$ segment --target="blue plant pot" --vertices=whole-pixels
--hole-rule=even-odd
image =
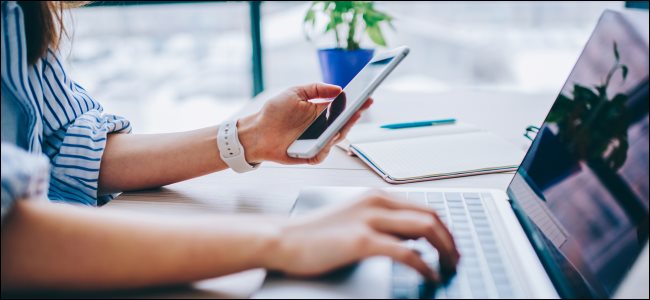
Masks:
[[[374,49],[361,49],[350,51],[338,48],[332,48],[328,49],[319,49],[318,53],[321,70],[324,82],[344,87],[353,79],[360,70],[364,68],[366,64],[370,61],[374,53]]]

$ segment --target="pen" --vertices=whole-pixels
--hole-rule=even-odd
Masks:
[[[412,122],[400,123],[388,124],[380,126],[381,128],[390,129],[397,129],[428,126],[446,125],[450,125],[455,123],[457,119],[442,119],[440,120],[436,120],[422,121]]]

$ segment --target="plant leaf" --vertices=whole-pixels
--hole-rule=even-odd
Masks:
[[[614,54],[616,61],[619,61],[620,58],[618,49],[617,44],[615,41],[613,45],[614,53]]]
[[[305,16],[304,21],[305,24],[310,23],[313,27],[315,20],[315,12],[311,7],[307,12]]]
[[[376,25],[374,26],[370,26],[366,27],[366,31],[373,42],[380,46],[386,47],[386,43],[380,28]]]
[[[628,67],[625,65],[623,65],[621,66],[622,74],[623,81],[625,81],[628,73]]]

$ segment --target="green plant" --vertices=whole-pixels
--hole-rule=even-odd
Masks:
[[[629,115],[625,105],[629,96],[619,92],[610,99],[607,93],[607,89],[613,76],[620,70],[621,76],[624,82],[628,73],[628,67],[620,62],[620,57],[617,44],[613,42],[613,51],[615,61],[602,84],[593,85],[593,89],[579,84],[574,84],[573,93],[573,98],[569,95],[560,94],[550,112],[547,119],[548,122],[558,124],[558,138],[565,142],[571,142],[570,146],[573,153],[582,159],[591,160],[603,160],[609,168],[616,170],[622,166],[626,159],[629,145],[628,140]]]
[[[375,44],[386,47],[386,43],[380,25],[386,23],[393,28],[392,22],[393,18],[389,15],[375,9],[373,1],[313,1],[304,18],[304,26],[316,27],[317,12],[328,17],[328,22],[324,32],[334,32],[336,38],[337,48],[343,48],[347,50],[356,50],[360,48],[360,42],[363,35],[359,35],[358,29],[363,30]]]

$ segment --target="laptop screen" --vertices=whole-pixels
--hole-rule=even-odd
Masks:
[[[648,241],[648,98],[648,13],[626,13],[605,11],[554,104],[508,189],[515,210],[538,249],[550,275],[563,296],[586,297],[607,297],[612,295]]]

